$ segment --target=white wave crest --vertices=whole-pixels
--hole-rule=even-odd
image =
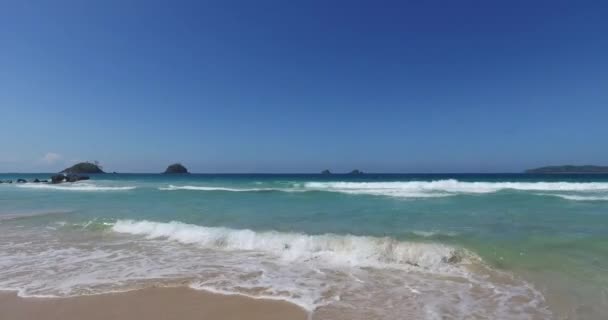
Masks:
[[[134,186],[102,186],[89,183],[82,183],[60,184],[31,183],[27,183],[18,185],[19,188],[36,189],[43,190],[54,190],[77,191],[85,191],[89,192],[102,191],[119,191],[132,190],[137,188]]]
[[[567,192],[608,192],[608,183],[596,182],[466,182],[453,179],[446,180],[426,181],[367,182],[348,182],[344,181],[291,183],[286,187],[247,188],[243,187],[239,188],[222,186],[172,185],[157,188],[163,191],[175,191],[180,190],[203,191],[249,192],[336,192],[341,193],[398,197],[403,198],[428,198],[447,197],[462,194],[485,194],[498,192],[504,190],[539,191],[554,192],[558,191]]]
[[[584,195],[562,194],[540,193],[542,194],[538,194],[536,195],[548,196],[557,197],[568,200],[577,201],[608,201],[608,195],[603,196],[593,195]]]
[[[359,194],[382,195],[400,197],[436,197],[447,196],[457,194],[479,194],[492,193],[504,190],[541,191],[573,191],[577,192],[594,191],[608,191],[608,183],[592,182],[465,182],[452,179],[446,180],[426,181],[386,182],[308,182],[303,186],[310,190],[316,190],[354,194]]]
[[[287,190],[272,188],[235,188],[221,187],[199,186],[193,186],[189,185],[181,186],[170,185],[167,187],[159,187],[158,190],[169,191],[185,190],[198,191],[217,191],[240,192],[253,192],[274,191],[289,191]]]
[[[414,266],[437,272],[449,271],[453,267],[453,263],[462,262],[473,257],[472,254],[459,249],[440,244],[408,242],[400,241],[387,237],[381,238],[375,237],[331,234],[311,235],[296,233],[266,232],[257,232],[245,229],[239,230],[217,227],[207,227],[176,222],[163,223],[146,221],[118,220],[111,229],[116,232],[143,235],[152,239],[164,238],[187,244],[196,244],[206,248],[226,250],[245,250],[258,251],[277,255],[285,261],[314,261],[336,265],[342,265],[364,267],[410,267]]]

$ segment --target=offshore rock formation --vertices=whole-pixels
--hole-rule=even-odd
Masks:
[[[186,167],[185,167],[180,163],[176,163],[169,166],[168,166],[164,173],[165,174],[185,174],[189,173]]]
[[[81,162],[63,170],[59,173],[70,174],[94,174],[105,173],[101,168],[101,167],[96,161],[95,163],[91,162]]]
[[[51,182],[52,184],[56,184],[64,182],[75,182],[83,180],[88,180],[91,178],[88,176],[69,174],[70,175],[58,174],[60,175],[55,175],[51,177]]]

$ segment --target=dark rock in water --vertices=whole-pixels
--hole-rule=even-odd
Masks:
[[[40,183],[41,181],[37,178],[32,182],[36,183]]]
[[[48,180],[44,179],[45,180],[40,180],[41,183],[48,183]]]
[[[358,175],[363,174],[363,172],[357,169],[356,169],[352,171],[348,174],[354,175]]]
[[[62,174],[58,175],[55,175],[51,177],[51,183],[53,184],[57,184],[63,182],[66,178],[67,177]]]
[[[443,257],[442,260],[445,263],[453,264],[460,263],[462,260],[462,258],[458,253],[454,252],[448,257]]]
[[[325,170],[324,170],[320,173],[323,174],[328,175],[333,173],[329,172],[331,171],[327,169]]]
[[[90,178],[91,177],[87,176],[73,174],[65,175],[61,174],[59,175],[55,175],[51,177],[51,182],[52,184],[56,184],[64,182],[75,182],[83,180],[89,180]]]
[[[61,173],[70,174],[92,174],[105,173],[101,168],[101,167],[97,162],[93,163],[89,162],[81,162],[71,167],[64,169],[66,170],[61,171]]]
[[[66,182],[75,182],[83,180],[88,180],[91,178],[87,176],[83,176],[71,174],[72,175],[67,175],[65,178]]]
[[[406,261],[405,263],[412,266],[416,267],[420,267],[420,265],[418,263],[409,261]]]
[[[17,183],[25,183],[28,182],[24,179],[19,179],[18,178]]]
[[[180,163],[176,163],[167,167],[167,168],[164,173],[165,174],[185,174],[189,173],[187,169],[181,164]]]

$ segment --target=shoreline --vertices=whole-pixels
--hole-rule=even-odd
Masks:
[[[201,290],[197,290],[186,287],[153,287],[124,292],[77,296],[73,297],[25,298],[18,296],[16,291],[0,291],[0,319],[23,320],[78,320],[82,319],[95,320],[105,320],[109,319],[122,320],[160,320],[179,319],[183,320],[206,319],[231,320],[241,319],[256,320],[283,320],[287,319],[300,320],[309,319],[309,313],[295,304],[281,300],[261,299],[238,295],[227,295]]]

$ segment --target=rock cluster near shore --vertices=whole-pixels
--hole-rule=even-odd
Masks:
[[[64,182],[75,182],[85,180],[90,180],[90,176],[70,174],[68,175],[63,174],[59,174],[51,176],[50,181],[47,179],[40,179],[36,178],[30,181],[22,178],[17,179],[15,183],[47,183],[56,184]],[[0,180],[0,184],[6,183],[7,184],[12,184],[14,180]]]
[[[56,184],[64,182],[75,182],[83,180],[88,180],[91,178],[88,176],[69,174],[70,175],[58,174],[60,175],[55,175],[51,177],[51,182],[52,184]]]
[[[57,184],[65,182],[70,182],[70,183],[84,180],[88,180],[91,178],[85,174],[96,174],[105,173],[97,162],[82,162],[74,165],[70,167],[65,169],[58,174],[50,177],[50,181],[46,179],[42,179],[36,178],[30,181],[22,178],[17,179],[15,183],[25,183],[29,182],[34,183],[46,183]],[[0,180],[0,184],[5,183],[11,184],[14,180]]]

